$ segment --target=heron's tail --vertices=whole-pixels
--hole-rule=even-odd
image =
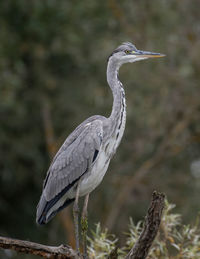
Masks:
[[[36,223],[40,225],[46,224],[48,222],[47,219],[47,210],[45,209],[48,202],[46,200],[43,195],[42,195],[39,202],[37,206],[36,219]]]
[[[56,197],[49,201],[46,201],[46,200],[43,194],[42,194],[39,202],[37,206],[36,221],[37,224],[42,225],[43,225],[49,222],[59,211],[63,209],[75,200],[76,199],[68,199],[63,202],[62,196],[61,198],[58,194]]]

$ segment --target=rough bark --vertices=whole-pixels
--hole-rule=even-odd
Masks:
[[[150,248],[156,236],[159,229],[160,224],[162,215],[162,213],[164,206],[165,195],[161,193],[154,191],[153,195],[152,196],[152,200],[146,216],[143,229],[139,238],[133,247],[125,258],[126,259],[145,259],[147,256]]]
[[[32,242],[21,240],[4,237],[0,237],[0,246],[1,248],[15,250],[15,251],[25,253],[37,255],[45,258],[58,259],[77,259],[82,258],[77,255],[77,254],[72,248],[66,245],[61,245],[57,247],[52,246],[48,246]]]

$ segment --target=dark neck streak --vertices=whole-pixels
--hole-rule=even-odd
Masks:
[[[109,118],[108,118],[110,123],[109,126],[110,134],[108,135],[113,136],[118,131],[122,123],[122,119],[126,109],[125,99],[125,95],[122,83],[120,82],[118,78],[118,74],[119,66],[114,64],[115,63],[111,60],[109,60],[107,70],[107,80],[110,87],[112,91],[113,95],[113,105],[111,114]]]

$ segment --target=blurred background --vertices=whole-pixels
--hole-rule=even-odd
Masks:
[[[138,49],[159,52],[167,55],[165,59],[149,60],[123,66],[120,71],[120,78],[125,87],[127,99],[127,123],[124,137],[118,150],[101,185],[90,195],[89,210],[89,225],[90,231],[95,228],[95,223],[99,222],[111,232],[119,236],[123,244],[123,233],[127,230],[130,216],[136,222],[144,217],[154,188],[167,194],[169,202],[177,204],[176,212],[181,213],[186,224],[195,219],[200,209],[199,199],[200,185],[200,104],[199,90],[200,70],[200,1],[174,0],[135,1],[131,0],[87,0],[83,1],[49,0],[44,1],[34,0],[0,1],[0,235],[29,240],[51,245],[66,243],[74,245],[72,210],[71,206],[55,217],[53,221],[43,227],[38,227],[35,223],[36,207],[41,193],[43,180],[53,156],[67,136],[78,124],[91,115],[98,114],[109,116],[112,106],[112,95],[106,81],[106,72],[107,58],[118,45],[125,41],[133,42]],[[8,251],[0,251],[0,258],[36,258],[29,255],[21,255]]]

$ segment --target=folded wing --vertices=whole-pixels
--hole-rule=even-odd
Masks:
[[[36,221],[40,224],[44,224],[48,222],[60,209],[66,207],[70,202],[74,200],[74,197],[70,197],[69,199],[66,199],[67,193],[78,181],[85,174],[90,170],[94,163],[98,155],[101,146],[103,135],[103,131],[102,120],[97,119],[90,122],[86,121],[79,126],[66,140],[56,155],[48,171],[47,176],[44,182],[43,191],[39,203],[37,207],[37,212]],[[49,211],[51,212],[49,216]]]

